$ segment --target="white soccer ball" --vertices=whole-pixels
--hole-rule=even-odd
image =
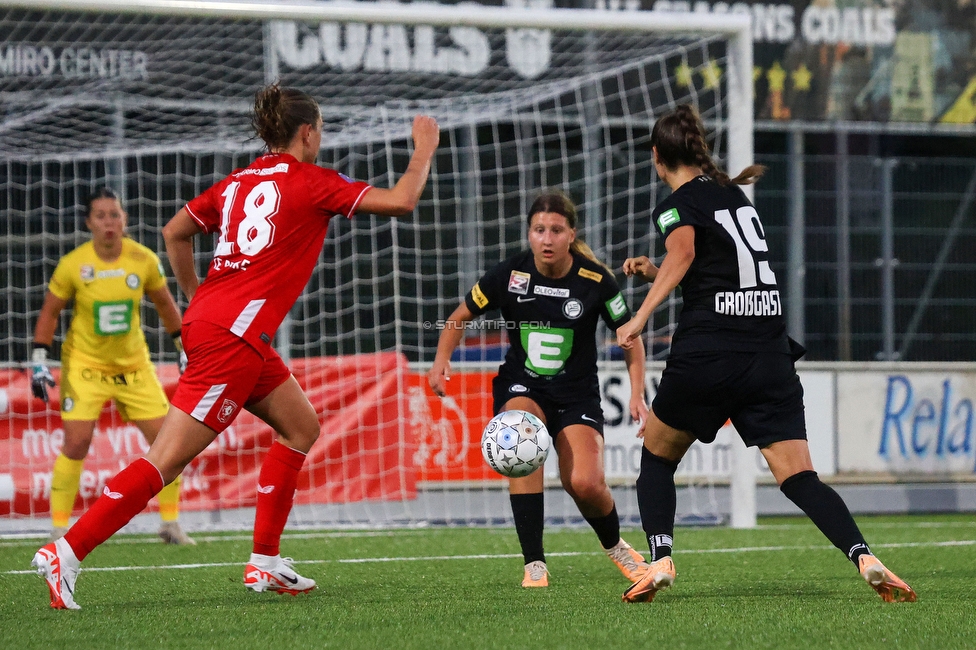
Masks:
[[[543,466],[551,447],[551,439],[545,424],[533,414],[520,410],[502,411],[492,419],[485,428],[481,442],[483,457],[490,467],[503,476],[514,478],[527,476]]]

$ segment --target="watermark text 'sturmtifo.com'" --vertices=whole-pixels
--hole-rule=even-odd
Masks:
[[[460,329],[471,330],[484,330],[517,329],[521,328],[530,329],[551,329],[550,321],[518,321],[498,319],[483,319],[475,321],[469,321],[461,323],[449,320],[423,321],[423,329],[428,330]]]

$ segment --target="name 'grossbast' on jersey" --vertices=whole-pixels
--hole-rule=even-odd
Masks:
[[[695,230],[695,258],[680,284],[683,306],[672,342],[671,353],[724,350],[755,351],[769,350],[789,352],[781,295],[770,262],[764,227],[755,208],[737,185],[724,186],[703,174],[679,187],[655,209],[652,219],[664,239],[681,226],[693,226]]]
[[[369,184],[352,180],[333,170],[301,162],[288,153],[262,155],[247,168],[239,169],[187,204],[186,210],[203,231],[218,234],[213,260],[206,275],[184,315],[184,324],[201,319],[227,329],[261,351],[267,350],[282,320],[303,290],[319,257],[330,220],[336,214],[352,217],[364,194],[371,188]]]
[[[532,251],[523,251],[492,268],[475,284],[465,297],[466,306],[476,316],[494,309],[500,309],[511,342],[502,370],[520,372],[527,383],[537,386],[568,388],[578,385],[581,390],[590,389],[597,379],[595,334],[599,317],[613,331],[630,319],[631,313],[613,275],[600,264],[573,253],[573,266],[563,278],[549,278],[537,271]]]

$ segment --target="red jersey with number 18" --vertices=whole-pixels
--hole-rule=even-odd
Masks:
[[[228,329],[264,354],[282,320],[303,291],[318,260],[331,217],[340,214],[351,217],[370,184],[351,180],[333,170],[302,162],[288,154],[269,154],[259,158],[247,168],[237,170],[186,205],[187,211],[204,232],[219,234],[211,266],[184,315],[184,323],[203,320]]]

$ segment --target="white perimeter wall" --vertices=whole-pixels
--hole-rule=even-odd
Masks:
[[[976,480],[976,450],[974,446],[974,403],[976,399],[976,364],[854,364],[800,363],[797,369],[805,392],[807,430],[814,467],[822,476],[840,479],[889,480]],[[629,383],[623,364],[606,364],[599,373],[605,418],[606,466],[608,478],[617,482],[635,479],[639,471],[641,440],[635,437],[637,426],[628,417]],[[742,445],[732,426],[725,426],[712,445],[695,444],[679,467],[678,476],[726,479],[729,475],[732,445]],[[656,364],[648,370],[647,389],[651,400],[664,365]],[[760,475],[772,479],[757,449],[754,454]],[[557,477],[554,454],[547,465],[547,475]]]

